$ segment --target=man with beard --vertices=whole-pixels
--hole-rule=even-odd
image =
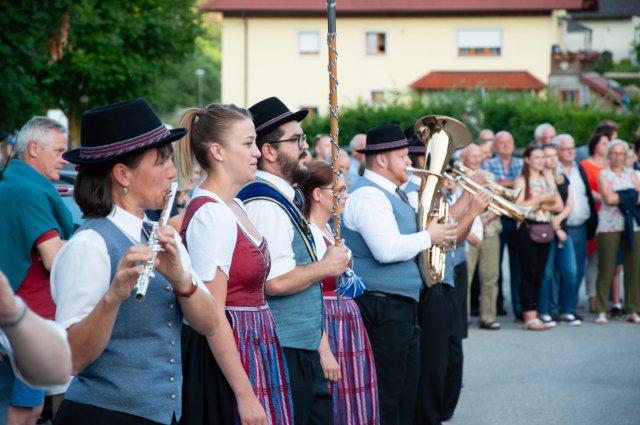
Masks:
[[[245,202],[249,218],[266,240],[271,261],[271,267],[264,289],[276,324],[276,330],[286,358],[292,395],[295,424],[326,424],[332,421],[332,398],[320,362],[322,354],[318,350],[322,338],[326,338],[323,331],[323,301],[320,281],[327,277],[337,277],[345,271],[349,255],[347,247],[329,247],[321,260],[316,257],[313,238],[303,214],[304,201],[300,191],[292,186],[306,179],[308,171],[304,164],[308,145],[299,122],[306,117],[308,111],[304,110],[293,113],[277,97],[270,97],[249,108],[255,125],[257,136],[256,143],[262,154],[258,163],[257,179],[243,188],[238,197]]]
[[[426,230],[418,231],[416,213],[401,185],[407,181],[406,169],[411,163],[409,156],[409,142],[398,125],[386,125],[368,130],[365,148],[358,150],[365,155],[366,168],[363,175],[351,187],[351,193],[345,204],[343,235],[354,256],[354,270],[368,286],[366,292],[356,299],[370,340],[377,371],[379,387],[380,423],[384,425],[402,425],[411,424],[415,408],[420,372],[419,356],[420,332],[418,317],[418,301],[423,284],[415,256],[434,245],[448,244],[455,238],[456,230],[452,224],[440,224],[433,219]]]

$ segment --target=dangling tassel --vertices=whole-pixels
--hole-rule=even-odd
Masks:
[[[336,291],[339,295],[343,296],[347,296],[351,298],[355,298],[361,295],[366,291],[366,287],[362,279],[350,268],[349,268],[338,278],[338,282]]]

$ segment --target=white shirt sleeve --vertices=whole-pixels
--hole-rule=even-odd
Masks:
[[[276,204],[270,201],[257,200],[245,204],[246,211],[250,219],[260,234],[267,240],[269,253],[271,258],[271,268],[267,280],[273,279],[283,275],[293,270],[296,266],[295,256],[292,247],[294,235],[293,225],[287,213],[280,207]]]
[[[473,221],[470,231],[470,234],[472,234],[478,238],[481,242],[483,240],[484,232],[482,222],[480,216],[476,216]]]
[[[223,271],[228,278],[237,238],[237,224],[227,207],[218,203],[209,202],[198,209],[188,226],[186,234],[188,248],[195,273],[205,282],[213,280],[218,267]]]
[[[56,311],[56,321],[66,329],[87,317],[107,291],[109,287],[111,278],[111,265],[105,242],[99,234],[92,230],[82,230],[66,243],[55,257],[51,271],[51,289],[52,297],[57,306]]]
[[[401,234],[396,221],[391,203],[381,191],[372,187],[363,187],[356,190],[346,201],[344,217],[344,223],[347,228],[360,233],[376,260],[382,263],[388,263],[409,260],[424,250],[431,247],[430,235],[426,230],[410,234]]]

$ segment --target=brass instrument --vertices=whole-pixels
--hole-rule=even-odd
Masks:
[[[418,214],[418,230],[426,230],[431,219],[436,219],[440,223],[445,223],[449,216],[449,204],[440,189],[444,171],[451,156],[455,150],[463,148],[471,142],[471,133],[463,123],[450,117],[435,115],[421,117],[415,124],[414,129],[416,136],[425,146],[425,161],[424,170],[419,171],[424,174],[419,197]],[[419,267],[423,280],[427,286],[431,286],[443,280],[446,266],[446,247],[434,245],[419,255]]]
[[[137,301],[143,301],[146,295],[147,289],[151,278],[155,277],[154,271],[154,267],[158,252],[162,250],[162,247],[160,246],[156,232],[158,231],[160,225],[166,226],[171,212],[171,208],[174,202],[177,190],[178,183],[174,181],[171,185],[169,192],[168,192],[165,206],[161,216],[160,223],[156,222],[153,223],[152,229],[148,237],[148,241],[147,245],[153,252],[152,258],[151,258],[145,263],[144,268],[139,275],[136,284],[133,289],[136,293],[135,297]]]
[[[512,202],[515,202],[521,191],[521,189],[513,189],[507,188],[497,183],[493,180],[487,177],[488,185],[487,187],[494,193]],[[458,175],[470,177],[475,171],[466,166],[460,162],[456,162],[453,167],[453,171]]]
[[[489,189],[492,198],[491,202],[487,208],[496,215],[509,217],[514,219],[519,222],[524,221],[526,215],[531,209],[531,207],[523,207],[516,204],[496,193]],[[486,190],[483,186],[461,171],[454,171],[459,175],[455,178],[445,174],[446,178],[454,180],[459,183],[461,187],[472,195],[475,196],[479,191]]]

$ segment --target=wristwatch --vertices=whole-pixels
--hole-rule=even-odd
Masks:
[[[181,291],[176,290],[174,286],[173,291],[173,293],[178,297],[188,298],[192,296],[196,291],[198,287],[197,282],[193,276],[194,275],[191,275],[191,279],[192,285],[188,290],[183,292]]]

